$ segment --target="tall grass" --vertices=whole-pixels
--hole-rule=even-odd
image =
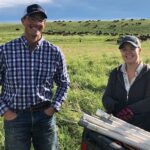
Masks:
[[[80,150],[80,145],[82,133],[83,128],[78,125],[78,122],[83,112],[90,114],[94,114],[98,108],[103,108],[101,102],[101,98],[105,89],[107,82],[108,76],[111,70],[116,66],[122,62],[119,51],[117,48],[116,41],[108,41],[105,39],[113,37],[103,36],[88,36],[90,35],[84,36],[51,36],[45,35],[45,38],[61,48],[65,55],[67,63],[69,76],[70,76],[71,82],[70,88],[68,92],[68,97],[62,107],[61,111],[57,115],[57,121],[59,140],[61,150]],[[150,58],[149,48],[150,44],[149,41],[143,43],[143,49],[142,56],[144,61],[150,63]],[[1,44],[10,40],[18,36],[20,33],[15,34],[11,33],[7,34],[0,33],[1,35],[0,42]],[[4,136],[3,133],[2,120],[0,120],[0,144],[3,148],[3,140]],[[117,36],[112,38],[117,39]]]

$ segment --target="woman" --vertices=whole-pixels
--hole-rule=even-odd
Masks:
[[[105,92],[102,99],[103,104],[107,112],[112,114],[119,118],[148,131],[150,131],[150,77],[150,67],[142,62],[140,57],[141,51],[141,45],[140,41],[137,37],[133,36],[126,36],[121,39],[119,46],[120,52],[124,61],[124,64],[122,64],[111,72]]]

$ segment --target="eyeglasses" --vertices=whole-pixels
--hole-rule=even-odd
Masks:
[[[32,16],[28,16],[29,21],[36,22],[40,22],[41,23],[45,21],[46,19],[40,16],[34,16],[36,15]]]

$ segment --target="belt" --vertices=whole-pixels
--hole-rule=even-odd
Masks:
[[[51,103],[52,102],[46,101],[48,102],[37,103],[39,104],[33,105],[30,107],[25,109],[19,110],[21,109],[14,109],[16,110],[13,109],[11,110],[17,113],[20,112],[31,112],[40,111],[45,109],[49,107],[50,107]]]

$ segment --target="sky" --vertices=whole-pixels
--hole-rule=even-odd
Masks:
[[[45,9],[48,16],[48,20],[50,21],[59,20],[72,20],[70,21],[78,20],[76,21],[83,20],[105,20],[126,19],[149,19],[150,17],[150,10],[149,8],[150,4],[150,0],[0,0],[0,23],[7,22],[20,22],[20,19],[24,14],[26,6],[35,3],[39,4]]]

